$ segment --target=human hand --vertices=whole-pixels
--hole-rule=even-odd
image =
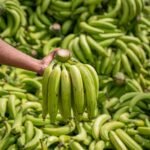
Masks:
[[[47,68],[49,64],[50,64],[54,57],[56,53],[56,51],[60,50],[60,48],[57,48],[55,49],[46,56],[41,60],[39,61],[41,65],[41,69],[37,72],[40,76],[41,75],[44,73],[45,68]]]
[[[62,48],[57,48],[55,49],[48,55],[41,60],[36,59],[18,50],[10,45],[4,41],[0,39],[0,64],[8,65],[11,66],[28,70],[35,72],[39,75],[41,75],[43,74],[45,69],[50,63],[53,59],[57,50],[59,50]]]

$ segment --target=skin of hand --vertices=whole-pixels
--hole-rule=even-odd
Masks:
[[[41,64],[41,70],[38,71],[40,72],[36,72],[40,75],[42,75],[43,74],[46,67],[50,64],[54,57],[57,50],[59,50],[59,48],[55,49],[48,55],[38,62]]]
[[[57,50],[61,49],[59,48],[54,49],[51,53],[42,59],[40,60],[34,58],[18,50],[7,43],[0,39],[0,64],[2,64],[7,65],[24,69],[32,71],[37,72],[38,75],[42,75],[44,72],[44,70],[49,64],[53,59]]]

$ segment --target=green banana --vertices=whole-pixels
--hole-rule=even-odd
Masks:
[[[4,29],[6,29],[6,23],[4,17],[1,16],[0,19],[1,25],[0,23],[0,28],[3,32]]]
[[[7,103],[8,99],[6,98],[0,98],[0,111],[1,109],[0,114],[1,117],[5,117],[7,108]]]
[[[136,13],[139,14],[140,14],[143,9],[143,5],[142,7],[143,3],[142,5],[142,0],[135,0],[136,8]]]
[[[71,150],[78,150],[76,149],[80,150],[84,150],[84,149],[81,144],[75,141],[71,141],[70,144],[70,146]]]
[[[11,1],[7,1],[6,4],[7,8],[13,9],[19,14],[21,23],[22,26],[26,26],[27,24],[26,15],[25,10],[24,12],[22,5],[21,7],[19,3],[19,6],[18,4]]]
[[[110,29],[111,30],[116,29],[116,26],[111,23],[107,22],[102,20],[103,21],[99,20],[94,20],[96,21],[92,21],[88,24],[91,25],[92,25],[92,26],[100,28],[104,30],[106,29]]]
[[[21,127],[22,123],[23,117],[22,109],[21,109],[17,112],[13,125],[12,126],[11,133],[16,134],[21,134],[22,132],[22,125]]]
[[[137,44],[129,43],[128,46],[138,57],[143,63],[144,63],[146,59],[146,55],[142,48],[136,45]]]
[[[60,79],[61,77],[60,81],[61,79],[60,83],[61,81],[60,85],[61,83],[60,94],[60,103],[62,110],[61,115],[62,113],[62,115],[65,120],[69,120],[71,117],[71,81],[70,76],[66,68],[65,67],[64,65],[63,68],[61,72],[61,76]]]
[[[119,23],[120,23],[120,25],[126,24],[128,22],[129,18],[128,19],[129,14],[129,10],[130,12],[127,1],[122,1],[121,0],[123,13],[121,19]]]
[[[67,124],[67,125],[59,127],[55,127],[47,128],[48,127],[42,128],[42,130],[43,132],[49,135],[55,136],[66,135],[74,131],[75,127],[75,125],[74,121],[70,120],[72,121]]]
[[[96,88],[97,94],[98,97],[99,85],[99,80],[96,70],[90,65],[86,64],[86,66],[90,72],[94,81],[94,84]]]
[[[74,10],[78,7],[82,5],[81,4],[83,3],[83,0],[75,0],[77,1],[72,0],[72,2],[71,6],[72,10]]]
[[[51,0],[43,0],[41,6],[41,12],[44,13],[48,8],[51,3]]]
[[[100,44],[99,46],[96,41],[89,36],[85,37],[87,38],[87,41],[92,49],[96,51],[100,56],[108,56],[106,50],[105,52],[105,48],[104,50],[102,46],[101,48]]]
[[[71,2],[69,1],[62,1],[58,0],[56,1],[52,1],[52,5],[53,4],[58,7],[66,9],[70,9],[71,7]]]
[[[58,105],[59,95],[60,97],[59,93],[60,83],[61,69],[59,65],[57,65],[52,71],[49,76],[48,83],[48,111],[50,116],[50,120],[53,124],[55,122],[57,113],[58,113]]]
[[[7,17],[7,28],[1,33],[0,37],[4,38],[5,37],[10,37],[11,35],[12,30],[13,26],[13,18],[11,14],[8,14]]]
[[[108,57],[104,57],[101,64],[102,65],[101,70],[101,74],[104,74],[106,69],[107,69],[110,59],[112,53],[112,49],[110,47],[107,52]]]
[[[71,40],[75,38],[75,34],[69,34],[69,35],[65,37],[61,44],[61,46],[63,49],[67,49],[69,44]]]
[[[95,149],[96,141],[92,141],[89,146],[89,150],[94,150]]]
[[[40,7],[39,5],[36,10],[38,17],[41,21],[43,23],[48,26],[52,25],[51,24],[50,18],[49,20],[46,15],[43,13],[42,14],[43,10],[42,12],[42,6]],[[46,2],[48,2],[47,0]],[[51,0],[49,0],[49,1],[50,1]],[[43,2],[44,4],[44,1]]]
[[[117,129],[116,132],[116,133],[120,139],[121,139],[124,144],[125,142],[125,145],[129,148],[133,150],[135,149],[138,150],[142,150],[141,146],[134,141],[126,132],[121,129]]]
[[[54,63],[52,62],[45,70],[43,75],[42,88],[43,99],[42,104],[42,105],[43,110],[42,115],[45,120],[45,118],[48,112],[48,87],[49,77],[52,71]]]
[[[109,12],[105,14],[104,13],[104,17],[112,17],[110,18],[116,17],[116,16],[118,12],[121,8],[121,0],[116,0],[116,2],[115,6],[112,11]]]
[[[40,19],[39,19],[37,14],[35,12],[33,15],[33,22],[39,29],[43,29],[46,28],[45,24],[42,23]]]
[[[39,129],[35,127],[34,126],[35,134],[33,138],[33,139],[26,143],[26,145],[24,147],[25,150],[32,149],[34,149],[37,145],[39,141],[43,136],[43,134],[42,130]]]
[[[85,22],[80,22],[80,28],[84,31],[90,34],[93,34],[104,33],[104,31],[98,28],[90,26],[90,25]]]
[[[148,149],[150,148],[150,144],[148,139],[144,138],[141,136],[137,134],[134,136],[134,140],[145,148]]]
[[[98,140],[100,135],[100,129],[103,124],[112,117],[109,116],[111,115],[104,114],[99,116],[95,119],[95,120],[92,127],[92,134],[95,139]]]
[[[130,63],[129,64],[128,56],[127,58],[126,54],[122,54],[121,57],[121,61],[125,69],[125,71],[128,75],[128,76],[132,78],[133,76],[133,75]]]
[[[100,129],[101,138],[105,140],[109,140],[109,133],[108,135],[109,131],[110,131],[115,129],[124,127],[126,125],[124,123],[117,121],[110,121],[112,122],[105,123]]]
[[[88,116],[90,119],[95,117],[95,111],[93,110],[96,110],[97,104],[97,91],[95,86],[97,86],[93,84],[94,80],[93,80],[92,76],[87,68],[82,65],[79,65],[79,69],[82,77],[84,88],[85,93],[85,97],[87,108]]]
[[[10,14],[12,17],[14,21],[15,19],[15,27],[14,25],[11,31],[11,34],[12,36],[16,34],[18,29],[19,29],[20,24],[21,22],[19,14],[13,9],[11,9],[7,8],[7,10]]]
[[[93,63],[94,62],[92,52],[86,38],[86,35],[85,34],[81,34],[79,38],[79,42],[82,50],[83,50],[84,55],[86,56],[88,62],[89,61],[91,63]]]
[[[71,78],[72,85],[73,97],[73,104],[78,114],[83,114],[85,106],[84,90],[83,86],[83,82],[81,74],[78,68],[79,67],[74,66],[76,65],[73,65],[69,66],[69,71]]]
[[[22,148],[25,144],[26,140],[25,142],[25,134],[24,133],[17,139],[17,143],[18,147]]]
[[[119,149],[123,150],[127,150],[127,148],[117,135],[114,131],[110,131],[109,135],[111,142],[114,146],[116,149],[117,150],[121,150]]]
[[[25,122],[25,140],[27,144],[31,139],[32,141],[32,139],[34,135],[34,127],[32,122],[28,120]]]
[[[79,37],[76,37],[74,40],[72,47],[72,49],[73,53],[77,56],[77,60],[78,58],[81,62],[86,63],[87,63],[87,61],[85,57],[79,44]]]
[[[73,21],[71,20],[67,20],[63,23],[62,28],[61,30],[63,35],[65,35],[69,33],[71,29],[72,24],[73,26]]]
[[[15,97],[16,98],[14,95],[10,95],[9,100],[8,98],[7,104],[9,115],[11,119],[15,119],[16,115],[15,101]]]
[[[128,5],[129,9],[129,20],[133,20],[136,15],[136,5],[135,0],[127,0]]]
[[[95,144],[95,150],[103,150],[105,147],[105,142],[101,140],[99,141]]]

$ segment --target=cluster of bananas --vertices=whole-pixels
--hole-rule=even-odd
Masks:
[[[37,77],[33,72],[2,66],[0,68],[0,149],[4,150],[21,149],[28,149],[45,150],[49,149],[60,150],[81,150],[88,149],[92,150],[109,149],[134,149],[139,150],[146,149],[150,149],[150,105],[149,101],[150,95],[150,61],[150,0],[144,0],[55,0],[0,0],[0,37],[15,47],[31,55],[38,57],[42,57],[58,46],[59,47],[70,50],[76,59],[70,59],[70,55],[65,56],[58,52],[55,59],[45,71],[43,77]]]
[[[106,17],[104,18],[97,14],[89,17],[85,15],[79,22],[74,33],[67,35],[61,43],[61,47],[69,49],[73,52],[73,56],[77,58],[80,62],[85,63],[89,63],[94,66],[96,70],[99,75],[100,89],[101,90],[109,96],[107,97],[115,96],[119,97],[129,91],[145,92],[149,91],[149,81],[150,77],[149,70],[150,46],[150,33],[149,29],[150,25],[149,8],[149,3],[145,2],[142,13],[136,14],[136,18],[134,19],[134,23],[128,23],[126,27],[120,26],[120,20],[116,17]],[[117,80],[121,80],[121,85],[116,84],[116,77],[117,75]],[[121,74],[122,79],[116,74]],[[83,33],[79,33],[79,31]]]
[[[128,0],[124,2],[123,0],[109,1],[103,1],[97,0],[91,1],[93,0],[87,1],[82,0],[72,1],[74,0],[66,1],[51,1],[49,0],[47,1],[48,13],[56,18],[56,20],[63,21],[68,19],[72,19],[77,18],[81,15],[86,17],[99,12],[101,18],[109,17],[113,17],[112,18],[116,17],[120,18],[119,24],[122,25],[134,20],[137,16],[143,9],[144,5],[144,1],[142,0],[131,0],[133,1]]]
[[[83,63],[87,63],[87,62],[94,66],[96,70],[100,77],[99,80],[101,84],[100,83],[100,87],[101,91],[104,86],[106,91],[107,84],[110,90],[117,88],[115,93],[117,93],[117,90],[126,92],[126,90],[120,89],[122,88],[116,86],[116,84],[112,84],[113,82],[113,78],[120,72],[124,77],[123,81],[124,80],[122,85],[126,85],[130,87],[127,91],[132,89],[134,91],[145,91],[149,86],[149,64],[149,43],[145,43],[140,41],[140,39],[134,36],[124,35],[114,38],[116,37],[109,38],[102,41],[99,40],[99,41],[95,39],[89,35],[82,34],[79,36],[73,35],[75,34],[69,34],[62,42],[61,47],[69,49],[73,52],[74,57],[75,57]],[[109,36],[115,36],[115,34],[113,34]],[[148,40],[148,36],[145,36],[147,40]]]
[[[55,122],[58,111],[58,108],[61,115],[65,118],[63,119],[68,120],[72,117],[71,113],[73,109],[73,114],[77,120],[80,120],[85,109],[88,113],[88,117],[91,119],[95,117],[96,115],[97,106],[97,102],[99,86],[99,82],[97,74],[94,68],[91,66],[87,64],[82,64],[78,62],[72,61],[74,62],[70,62],[70,52],[65,50],[58,50],[55,57],[59,61],[57,62],[53,61],[45,71],[43,77],[43,118],[45,118],[47,114],[48,113],[49,113],[51,122]]]
[[[7,37],[12,37],[16,36],[17,32],[18,34],[18,28],[19,30],[20,26],[25,26],[27,25],[27,21],[25,15],[26,15],[22,6],[21,7],[18,1],[2,1],[1,3],[0,1],[1,11],[1,15],[0,19],[1,23],[0,27],[1,35],[2,38]],[[6,16],[6,20],[5,22],[5,18]]]
[[[105,32],[108,33],[116,33],[114,37],[121,35],[121,31],[124,34],[127,29],[123,29],[121,30],[117,28],[121,27],[122,28],[121,19],[125,20],[124,25],[129,23],[130,29],[139,19],[142,22],[149,24],[147,19],[145,19],[145,14],[149,14],[149,4],[147,1],[139,0],[135,0],[123,2],[122,0],[110,1],[102,1],[96,0],[87,2],[83,0],[71,1],[60,1],[47,0],[43,1],[39,0],[34,2],[28,0],[24,1],[20,0],[2,0],[1,4],[1,13],[0,20],[1,22],[0,27],[1,37],[6,41],[21,50],[34,56],[40,57],[49,53],[49,51],[53,49],[53,45],[55,47],[60,46],[60,42],[56,42],[48,44],[50,39],[51,41],[53,37],[58,37],[61,41],[66,34],[73,33],[78,34],[84,31],[85,32],[90,33],[86,20],[95,19],[89,25],[100,28],[99,30],[95,29],[90,32],[97,33],[103,34],[99,36],[92,35],[92,37],[99,38],[105,38],[109,37],[109,34],[105,36]],[[146,40],[141,34],[141,29],[144,36],[146,34],[141,26],[137,28],[137,32],[140,37],[145,41]],[[144,17],[141,18],[141,14],[142,10],[145,12]],[[13,27],[12,22],[16,23],[15,24],[15,30]],[[47,50],[43,51],[44,47],[48,47]],[[125,17],[119,16],[123,13]],[[101,26],[104,31],[101,31]],[[123,4],[127,2],[129,4]],[[94,22],[98,20],[98,23]],[[123,10],[127,8],[127,10]]]
[[[54,21],[52,21],[51,17],[46,14],[45,15],[45,10],[47,10],[47,6],[44,1],[43,5],[37,4],[36,8],[34,8],[34,2],[28,1],[23,2],[16,0],[10,1],[12,0],[2,0],[2,2],[0,2],[0,12],[1,10],[0,20],[1,24],[0,25],[0,37],[4,39],[4,40],[18,49],[19,49],[27,53],[36,57],[39,57],[43,55],[43,50],[42,52],[43,44],[44,44],[52,37],[56,35],[60,35],[60,25]]]
[[[41,95],[42,77],[38,77],[32,72],[19,69],[15,69],[5,66],[1,66],[0,71],[0,127],[0,149],[4,150],[21,149],[29,149],[44,150],[53,149],[57,150],[96,149],[96,150],[103,149],[132,149],[136,148],[137,150],[150,149],[150,122],[149,113],[150,108],[149,101],[150,95],[149,93],[135,92],[128,92],[117,98],[116,95],[109,98],[104,94],[105,98],[102,97],[102,91],[99,92],[99,100],[98,102],[99,108],[97,116],[90,121],[88,117],[88,112],[84,112],[80,119],[83,121],[77,122],[73,119],[68,122],[65,121],[60,111],[57,115],[55,125],[50,120],[49,115],[46,116],[44,121],[42,114],[42,106],[41,104],[43,100]],[[69,68],[67,64],[66,69]]]

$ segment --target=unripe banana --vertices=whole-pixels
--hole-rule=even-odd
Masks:
[[[12,30],[13,26],[13,18],[11,14],[8,14],[7,17],[7,28],[1,33],[0,37],[4,37],[2,38],[6,37],[10,37],[11,35]]]
[[[86,103],[87,107],[88,117],[91,119],[95,117],[95,112],[97,105],[97,91],[95,85],[93,83],[94,81],[91,74],[87,68],[83,65],[79,65],[79,69],[82,77],[84,87],[85,95]]]
[[[38,145],[39,140],[43,137],[43,133],[42,130],[38,129],[39,128],[34,128],[35,132],[35,134],[32,140],[31,140],[27,143],[26,144],[24,148],[24,150],[33,149]]]
[[[15,96],[14,95],[10,95],[9,99],[8,100],[8,104],[7,104],[9,115],[11,119],[15,119],[16,115],[15,101]]]
[[[121,129],[118,129],[117,128],[116,133],[121,140],[125,143],[125,146],[126,144],[128,148],[131,149],[142,150],[142,147],[131,138],[125,131]]]
[[[128,15],[129,19],[130,20],[134,19],[134,18],[136,15],[136,7],[135,0],[127,0],[128,5],[129,9],[129,17]]]
[[[90,72],[94,81],[94,84],[96,88],[97,94],[98,97],[99,87],[99,80],[98,75],[95,69],[90,65],[86,64],[86,66]]]
[[[121,26],[122,25],[128,22],[129,18],[128,20],[129,13],[129,9],[127,1],[123,1],[123,0],[120,2],[122,3],[122,7],[123,13],[122,17],[120,21]]]
[[[79,133],[80,134],[76,134],[78,135],[72,137],[74,140],[79,141],[84,141],[87,137],[87,133],[85,129],[84,128],[82,123],[78,123],[80,124],[77,126]]]
[[[95,149],[93,150],[103,150],[105,147],[105,142],[102,140],[98,141],[95,145]]]
[[[79,40],[79,42],[84,54],[85,54],[86,57],[89,62],[92,63],[94,62],[92,53],[89,45],[86,38],[86,35],[82,34],[81,33]]]
[[[50,119],[52,123],[55,122],[57,113],[58,113],[58,103],[59,97],[60,81],[61,70],[60,65],[57,65],[50,74],[48,84],[48,110],[50,117]]]
[[[77,66],[73,65],[69,67],[69,70],[71,78],[72,83],[73,99],[73,104],[78,114],[83,114],[85,106],[84,92],[83,83],[82,79],[81,74]]]
[[[126,146],[124,144],[117,135],[114,131],[110,131],[109,137],[111,142],[114,146],[116,149],[117,150],[121,150],[119,149],[123,150],[127,150]]]
[[[71,115],[71,81],[70,76],[68,72],[65,67],[64,65],[61,73],[61,87],[60,94],[61,92],[60,97],[60,102],[62,110],[62,112],[61,112],[64,119],[67,120],[65,119],[70,119]]]
[[[32,139],[34,135],[34,128],[33,123],[29,120],[28,119],[25,123],[25,140],[27,144],[31,139],[32,141]]]
[[[12,17],[15,21],[14,20],[15,24],[11,30],[11,34],[12,36],[16,34],[16,33],[19,28],[21,22],[19,14],[15,11],[16,10],[10,9],[8,7],[7,11],[11,14]]]
[[[79,37],[76,37],[73,42],[72,49],[74,54],[76,55],[77,59],[79,59],[81,62],[86,63],[87,61],[80,46],[79,43]]]
[[[44,13],[48,8],[51,2],[51,0],[43,0],[41,6],[41,12]]]
[[[67,34],[69,33],[72,28],[71,28],[73,24],[73,21],[71,20],[67,20],[63,23],[62,28],[62,34],[66,35]]]
[[[42,115],[44,119],[45,119],[48,112],[48,85],[50,73],[52,72],[53,67],[54,63],[53,62],[45,69],[43,77],[42,86],[43,99],[42,104],[43,110]]]
[[[7,108],[7,103],[8,99],[6,98],[0,98],[0,115],[1,117],[5,117],[5,115]]]
[[[71,150],[84,150],[84,149],[80,143],[73,141],[70,143],[70,146]]]
[[[108,120],[112,117],[111,116],[107,114],[103,114],[103,115],[98,116],[95,120],[93,124],[92,130],[92,134],[95,139],[98,140],[99,139],[100,131],[101,126]]]
[[[103,125],[100,130],[101,136],[101,138],[105,140],[109,140],[109,133],[108,135],[109,131],[110,131],[115,129],[124,127],[126,125],[124,123],[117,121],[112,121],[110,122],[109,122]]]

